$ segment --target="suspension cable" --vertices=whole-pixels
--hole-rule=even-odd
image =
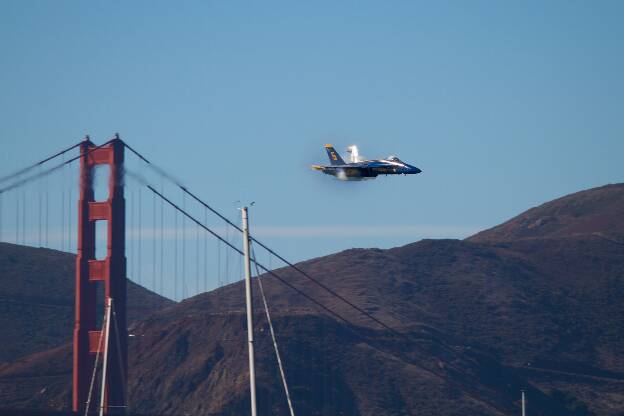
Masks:
[[[282,362],[274,329],[272,322],[267,300],[265,294],[262,282],[261,275],[259,271],[258,265],[255,261],[256,260],[255,251],[252,245],[251,251],[254,261],[256,271],[257,282],[259,287],[261,296],[263,303],[266,316],[269,327],[272,340],[277,361],[282,382],[287,401],[291,416],[295,416],[294,410],[293,408],[289,390]]]
[[[45,170],[41,172],[19,180],[8,185],[0,189],[0,194],[16,188],[33,181],[41,177],[43,177],[62,168],[66,165],[71,163],[76,160],[80,159],[81,157],[86,156],[95,151],[111,143],[116,139],[112,139],[98,146],[89,149],[84,153],[64,161],[61,163]]]
[[[257,264],[260,269],[274,277],[279,281],[324,310],[333,316],[350,325],[357,326],[338,313],[332,310],[293,285],[274,272],[270,270],[260,263],[254,260],[254,263]],[[211,229],[196,219],[172,201],[163,195],[150,185],[146,184],[145,186],[156,195],[161,198],[170,205],[192,221],[211,234],[240,255],[243,256],[244,254],[241,250],[219,235]],[[403,337],[404,335],[393,330],[393,332]],[[125,173],[133,175],[131,174],[133,173],[127,172]]]
[[[51,156],[33,164],[27,167],[21,169],[11,174],[6,175],[0,178],[0,183],[13,179],[22,175],[44,164],[49,161],[54,159],[70,151],[79,146],[82,142],[82,141],[75,144],[70,147],[59,152]]]
[[[375,322],[382,327],[398,335],[404,335],[399,332],[371,314],[347,299],[323,283],[316,279],[296,265],[289,261],[252,236],[250,236],[250,240],[254,242],[274,256],[286,264],[306,278],[333,296],[340,300],[371,320]],[[189,191],[186,187],[182,185],[162,169],[152,163],[139,153],[124,142],[124,145],[132,152],[145,162],[151,167],[165,177],[169,179],[179,187],[184,193],[188,195],[200,204],[237,230],[242,234],[242,229],[206,203],[197,196]]]
[[[283,278],[254,259],[254,264],[268,274],[303,297],[319,307],[326,312],[341,321],[347,324],[345,328],[359,337],[366,339],[357,329],[359,326],[323,304],[293,285]],[[158,192],[155,188],[145,182],[144,184],[153,194],[158,196],[179,212],[215,237],[240,255],[244,256],[243,252],[219,235],[214,231],[199,221],[162,194]],[[388,328],[390,332],[398,336],[408,342],[413,342],[407,334],[401,333],[391,328]],[[419,364],[414,362],[412,363],[433,376],[441,377],[439,375]],[[383,351],[373,344],[368,344],[374,349],[383,353]],[[125,172],[132,175],[132,172]],[[254,241],[252,237],[249,238]]]
[[[318,306],[331,315],[348,325],[345,328],[353,333],[357,336],[365,339],[365,337],[356,330],[359,326],[323,304],[293,285],[277,274],[260,263],[255,258],[251,260],[255,265],[266,273],[274,277],[280,282],[311,302]],[[219,235],[210,228],[203,224],[187,212],[181,208],[150,185],[145,183],[145,186],[151,191],[192,221],[229,247],[241,256],[245,256],[241,250]],[[408,335],[400,332],[384,325],[384,328],[408,342],[413,342]],[[411,364],[417,366],[433,376],[437,377],[441,376],[420,364],[412,361]],[[382,353],[384,352],[373,344],[367,344],[372,348]],[[250,236],[250,240],[258,242]],[[128,173],[132,175],[132,172],[125,172]]]
[[[371,314],[347,299],[323,283],[316,279],[296,265],[287,260],[283,257],[254,237],[250,237],[250,240],[254,242],[277,258],[328,293],[337,298],[382,327],[393,332],[398,334],[399,332]],[[228,224],[237,230],[242,234],[242,229],[206,203],[180,183],[162,169],[151,162],[124,142],[125,146],[138,157],[159,173],[170,180],[184,192],[197,202],[212,212]]]
[[[356,328],[359,326],[323,304],[290,283],[277,274],[260,263],[254,258],[252,260],[255,265],[266,273],[274,277],[280,282],[339,320],[347,324],[345,328],[359,337],[366,339]],[[219,235],[214,231],[196,219],[169,199],[160,193],[149,184],[144,184],[148,189],[161,198],[171,206],[202,228],[236,252],[240,255],[244,256],[243,252]],[[407,334],[401,333],[391,328],[388,328],[390,332],[398,336],[408,342],[413,342]],[[416,363],[412,363],[433,376],[441,377],[439,375],[421,365]],[[368,344],[374,349],[383,353],[383,351],[373,344]],[[127,173],[132,175],[131,171]],[[254,241],[252,237],[249,238]]]

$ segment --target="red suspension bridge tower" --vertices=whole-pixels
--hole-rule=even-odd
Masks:
[[[113,298],[114,312],[111,319],[108,345],[105,349],[108,353],[108,360],[104,398],[104,413],[109,414],[124,413],[127,399],[126,393],[127,365],[126,285],[125,230],[125,206],[123,181],[124,143],[117,137],[104,146],[95,146],[88,138],[80,145],[80,183],[78,207],[78,235],[75,289],[75,321],[73,343],[73,412],[83,412],[86,403],[95,362],[94,358],[99,349],[101,333],[96,327],[96,290],[98,282],[104,282],[104,299]],[[98,165],[108,165],[110,169],[108,200],[102,201],[94,201],[93,176],[94,168]],[[107,221],[107,250],[106,259],[96,260],[96,221]]]

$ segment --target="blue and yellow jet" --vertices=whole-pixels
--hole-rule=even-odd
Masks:
[[[313,169],[335,177],[341,180],[358,180],[373,179],[379,175],[397,174],[417,174],[423,172],[419,168],[405,163],[395,156],[390,156],[386,159],[366,160],[359,160],[356,152],[355,159],[350,163],[346,163],[330,143],[325,146],[331,165],[312,165]],[[357,150],[357,148],[353,147],[351,149]]]

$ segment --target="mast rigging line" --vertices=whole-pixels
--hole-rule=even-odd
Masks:
[[[95,381],[99,360],[100,353],[102,350],[103,341],[104,337],[104,329],[106,325],[106,311],[105,309],[102,327],[99,338],[98,344],[98,348],[96,352],[96,356],[95,358],[93,371],[90,383],[90,386],[86,403],[85,416],[87,416],[89,412],[92,395],[95,383]]]
[[[120,374],[122,375],[121,380],[122,382],[122,392],[125,405],[124,408],[129,408],[129,398],[127,390],[127,384],[126,379],[123,375],[126,371],[124,367],[124,361],[121,354],[120,333],[119,326],[113,300],[111,297],[111,304],[112,320],[115,333],[117,357],[119,368]]]
[[[275,333],[269,309],[257,263],[255,263],[256,257],[254,248],[251,245],[251,253],[254,260],[254,264],[256,269],[257,281],[260,291],[272,340],[280,374],[290,413],[291,416],[295,416],[291,398],[280,353],[279,350]]]
[[[347,299],[326,285],[314,278],[297,266],[289,261],[255,238],[250,235],[250,239],[261,247],[309,280],[333,296],[339,299],[346,304],[382,327],[394,333],[402,336],[404,335]],[[124,142],[123,142],[126,147],[139,158],[144,161],[159,173],[169,179],[184,192],[204,207],[209,210],[241,233],[243,232],[241,228],[202,200],[177,181],[172,176],[168,174],[161,168],[155,165],[137,151]]]

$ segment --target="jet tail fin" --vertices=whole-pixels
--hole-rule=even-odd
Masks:
[[[330,162],[331,165],[344,165],[345,163],[344,161],[338,153],[331,144],[326,144],[325,146]]]

